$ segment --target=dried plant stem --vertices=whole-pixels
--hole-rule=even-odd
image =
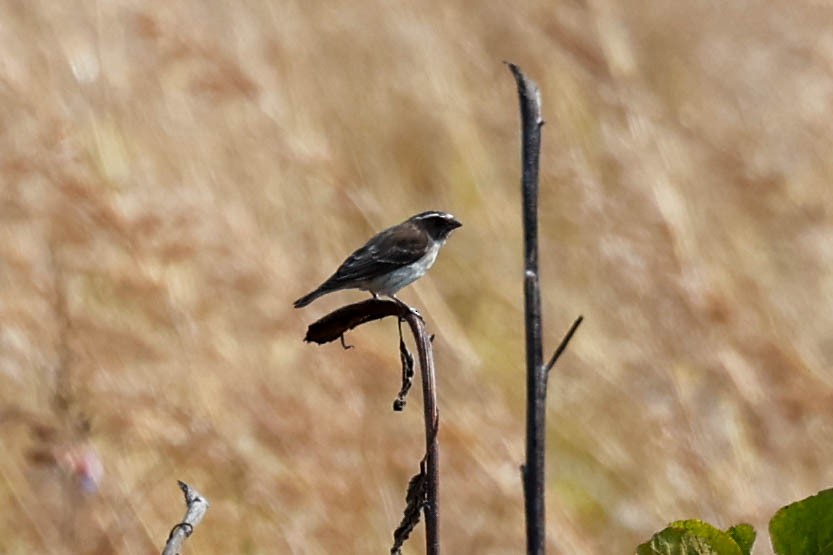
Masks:
[[[421,318],[410,311],[405,319],[408,323],[416,342],[422,378],[422,384],[426,449],[426,498],[424,508],[426,527],[426,554],[431,555],[436,555],[440,554],[439,533],[439,447],[438,438],[439,416],[437,405],[435,370],[431,339],[426,332],[424,323]]]
[[[393,315],[408,323],[416,343],[422,380],[426,451],[425,459],[420,463],[421,471],[416,479],[419,486],[408,490],[424,492],[424,499],[420,501],[425,516],[426,534],[426,554],[431,555],[440,555],[439,528],[439,455],[438,430],[439,423],[435,371],[432,348],[432,337],[427,334],[423,319],[414,311],[405,305],[386,300],[370,299],[343,307],[323,317],[309,326],[304,341],[322,344],[341,339],[346,332],[365,323]],[[399,548],[418,519],[418,512],[406,511],[406,519],[394,535],[395,541],[392,553],[399,553]],[[403,395],[400,391],[399,406],[404,406]]]

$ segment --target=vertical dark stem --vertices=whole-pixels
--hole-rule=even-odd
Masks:
[[[437,401],[435,371],[431,339],[426,332],[423,320],[413,313],[409,313],[406,319],[415,337],[421,371],[426,442],[426,503],[424,509],[426,532],[426,554],[431,555],[439,555],[440,551],[439,532],[439,452],[438,433],[439,419]]]
[[[538,175],[542,120],[540,116],[540,96],[537,84],[525,76],[518,66],[508,63],[516,80],[519,94],[523,140],[522,149],[522,201],[524,236],[524,286],[527,372],[526,461],[523,472],[527,540],[527,554],[532,555],[544,555],[546,548],[545,495],[545,462],[546,390],[547,374],[543,362],[540,291],[538,265]]]

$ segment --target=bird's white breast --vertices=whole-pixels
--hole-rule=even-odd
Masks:
[[[435,241],[428,252],[421,258],[415,262],[369,281],[364,289],[376,293],[387,295],[395,294],[396,292],[423,276],[434,263],[436,259],[443,242]]]

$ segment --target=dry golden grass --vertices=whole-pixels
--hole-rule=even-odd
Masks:
[[[158,550],[183,508],[175,479],[189,481],[213,502],[207,517],[187,546],[192,553],[386,553],[422,446],[418,393],[402,415],[389,411],[398,386],[396,331],[391,321],[370,325],[349,337],[356,350],[304,345],[305,324],[359,294],[339,292],[299,312],[290,303],[317,283],[372,232],[428,207],[450,210],[464,222],[430,274],[402,295],[424,311],[434,332],[441,396],[442,534],[446,553],[521,553],[524,545],[521,486],[523,404],[518,111],[514,83],[500,60],[514,60],[541,84],[546,120],[542,169],[542,255],[547,336],[552,346],[578,312],[587,318],[551,381],[548,501],[551,551],[568,555],[627,552],[671,519],[701,517],[723,526],[748,519],[761,533],[757,553],[769,553],[764,524],[778,507],[833,483],[833,238],[833,130],[833,12],[818,3],[781,0],[712,3],[537,0],[513,7],[495,2],[304,2],[282,1],[71,2],[6,0],[0,11],[0,553],[147,553]],[[82,494],[71,476],[78,454],[100,459],[104,474],[97,494]],[[406,552],[422,553],[421,527]]]

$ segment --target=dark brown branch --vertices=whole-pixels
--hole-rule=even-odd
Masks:
[[[557,362],[563,352],[565,351],[568,344],[579,326],[583,322],[583,317],[581,314],[573,323],[557,348],[545,368],[547,375]]]
[[[424,478],[424,487],[414,491],[424,491],[424,500],[421,505],[425,516],[426,528],[426,554],[431,555],[440,555],[439,534],[439,456],[438,429],[439,421],[437,403],[436,382],[431,337],[426,333],[424,321],[414,310],[403,304],[385,300],[370,299],[365,301],[346,306],[327,315],[310,325],[304,341],[322,344],[341,338],[348,331],[362,324],[390,316],[395,316],[408,323],[416,343],[422,379],[424,418],[426,447]]]
[[[165,546],[161,555],[178,555],[185,539],[189,537],[203,518],[209,506],[208,501],[200,495],[198,491],[182,481],[177,482],[184,495],[187,508],[183,520],[172,528]]]

